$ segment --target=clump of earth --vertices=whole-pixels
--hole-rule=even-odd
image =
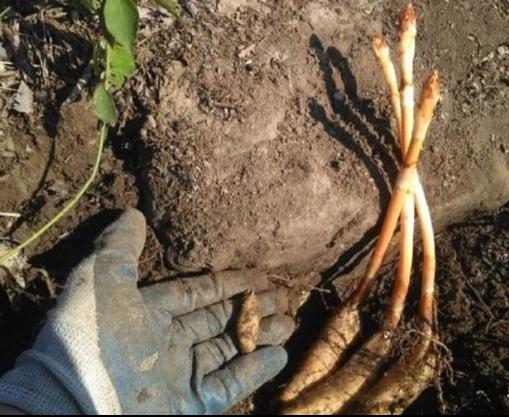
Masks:
[[[180,271],[257,267],[293,273],[327,269],[341,256],[356,247],[363,247],[376,233],[376,225],[387,202],[398,165],[398,150],[392,131],[383,79],[371,53],[370,36],[392,26],[400,3],[360,7],[357,2],[300,1],[274,4],[252,2],[226,2],[214,13],[208,3],[192,2],[194,23],[183,25],[171,38],[163,55],[156,53],[141,57],[148,70],[161,75],[156,93],[142,98],[146,116],[140,135],[146,158],[142,174],[143,205],[155,230],[167,250],[166,258],[172,267]],[[504,48],[507,15],[498,10],[480,5],[426,4],[418,4],[419,20],[416,71],[417,87],[431,68],[438,68],[443,78],[443,96],[429,135],[420,170],[437,230],[478,210],[493,210],[509,199],[509,148],[505,145],[509,89],[506,81],[509,57]],[[489,40],[485,31],[475,31],[471,23],[480,14],[490,21]]]

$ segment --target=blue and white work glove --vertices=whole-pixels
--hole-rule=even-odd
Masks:
[[[288,298],[284,290],[262,292],[259,296],[263,318],[258,343],[267,346],[247,355],[238,355],[233,332],[237,302],[232,297],[253,288],[263,291],[268,288],[268,277],[264,273],[253,271],[219,273],[161,283],[138,291],[138,262],[145,240],[145,220],[138,211],[132,209],[127,211],[98,238],[95,252],[73,271],[55,309],[50,314],[32,349],[20,356],[14,369],[0,379],[0,403],[32,414],[216,414],[224,411],[252,393],[282,370],[288,360],[285,350],[277,345],[284,343],[294,330],[293,320],[285,314],[288,307]]]

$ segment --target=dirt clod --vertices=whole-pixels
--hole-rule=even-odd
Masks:
[[[387,200],[396,170],[397,150],[391,131],[385,94],[380,94],[382,83],[369,47],[370,35],[397,9],[396,4],[373,8],[368,19],[354,3],[346,2],[337,7],[328,2],[262,4],[258,2],[235,2],[235,10],[218,14],[203,5],[199,20],[184,26],[174,34],[175,53],[182,63],[182,76],[172,77],[173,61],[153,57],[143,64],[164,74],[157,96],[147,97],[144,103],[150,116],[141,131],[141,139],[150,155],[143,178],[146,208],[152,225],[167,249],[167,259],[172,268],[181,271],[251,267],[267,268],[292,273],[326,269],[353,247],[367,244]],[[423,34],[418,46],[424,58],[417,62],[416,79],[422,79],[432,66],[443,73],[445,89],[437,120],[433,123],[421,170],[424,186],[429,197],[437,230],[480,209],[493,209],[509,199],[509,157],[491,146],[488,138],[506,125],[507,102],[501,92],[509,92],[502,81],[505,58],[496,50],[506,40],[494,30],[506,21],[496,11],[478,4],[468,12],[453,5],[423,4],[418,7]],[[477,44],[467,40],[465,26],[475,14],[489,17],[494,35],[488,40],[477,37]],[[451,19],[458,23],[455,30],[441,29]]]

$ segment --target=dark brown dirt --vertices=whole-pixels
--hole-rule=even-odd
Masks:
[[[449,413],[482,412],[505,414],[509,413],[509,312],[509,289],[506,281],[509,276],[509,207],[507,206],[493,215],[475,218],[451,227],[447,233],[439,239],[439,255],[441,262],[437,286],[439,290],[438,313],[441,340],[451,351],[453,372],[450,381],[444,373],[442,377],[445,407]]]
[[[141,261],[142,279],[152,281],[175,273],[258,266],[282,273],[318,271],[333,282],[340,299],[346,294],[359,274],[377,231],[376,226],[388,199],[397,168],[398,152],[391,130],[389,110],[380,73],[371,54],[369,36],[379,31],[394,39],[395,18],[404,1],[395,0],[376,2],[218,0],[186,0],[183,21],[178,24],[142,0],[143,19],[138,47],[138,71],[117,96],[121,109],[121,122],[109,141],[96,187],[86,194],[72,214],[26,252],[32,266],[24,276],[25,290],[6,280],[0,287],[0,373],[10,368],[16,355],[29,346],[67,273],[89,249],[93,238],[125,206],[139,206],[150,220],[149,240]],[[440,70],[444,79],[443,97],[424,152],[420,171],[439,232],[438,314],[442,341],[450,351],[451,367],[441,375],[439,387],[424,394],[411,411],[418,413],[509,413],[509,376],[508,323],[509,207],[493,212],[509,200],[509,32],[509,5],[506,0],[452,2],[416,1],[420,18],[416,67],[417,86],[431,66]],[[6,108],[13,92],[0,88],[0,210],[21,213],[19,221],[0,217],[0,226],[7,241],[19,241],[58,210],[86,180],[95,156],[97,127],[86,89],[81,102],[63,104],[88,63],[97,23],[78,15],[54,1],[36,2],[2,1],[16,12],[0,25],[0,44],[8,45],[13,36],[20,36],[22,46],[13,57],[18,69],[11,88],[23,79],[35,93],[35,112],[24,116]],[[308,319],[315,329],[326,313],[321,294],[315,294],[303,315],[302,326],[290,348],[293,362],[308,340]],[[375,325],[387,290],[388,276],[367,309],[368,318]],[[409,321],[415,305],[415,293],[407,311]],[[252,412],[245,403],[238,410]]]

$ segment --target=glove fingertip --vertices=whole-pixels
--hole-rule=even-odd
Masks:
[[[250,395],[267,382],[279,374],[286,365],[288,360],[287,352],[282,347],[268,347],[257,350],[253,353],[241,357],[231,362],[225,368],[211,374],[205,378],[202,392],[204,403],[207,404],[207,411],[213,414],[219,414]]]
[[[288,354],[286,350],[282,347],[278,346],[267,347],[259,350],[263,356],[261,360],[266,361],[268,367],[272,367],[272,371],[269,376],[267,380],[271,379],[276,376],[284,369],[288,362]]]
[[[284,348],[277,346],[271,346],[259,349],[253,353],[240,358],[238,362],[243,364],[237,368],[240,381],[244,380],[245,388],[249,391],[253,391],[257,389],[262,385],[276,376],[281,372],[288,362],[288,354]]]
[[[127,208],[117,220],[105,229],[96,241],[96,247],[100,250],[105,249],[117,251],[119,254],[129,256],[138,259],[144,247],[146,238],[146,222],[145,218],[141,212],[133,208]]]
[[[280,314],[267,317],[261,320],[257,343],[258,346],[273,345],[281,345],[287,342],[294,332],[296,325],[294,319],[287,315],[282,315]]]

